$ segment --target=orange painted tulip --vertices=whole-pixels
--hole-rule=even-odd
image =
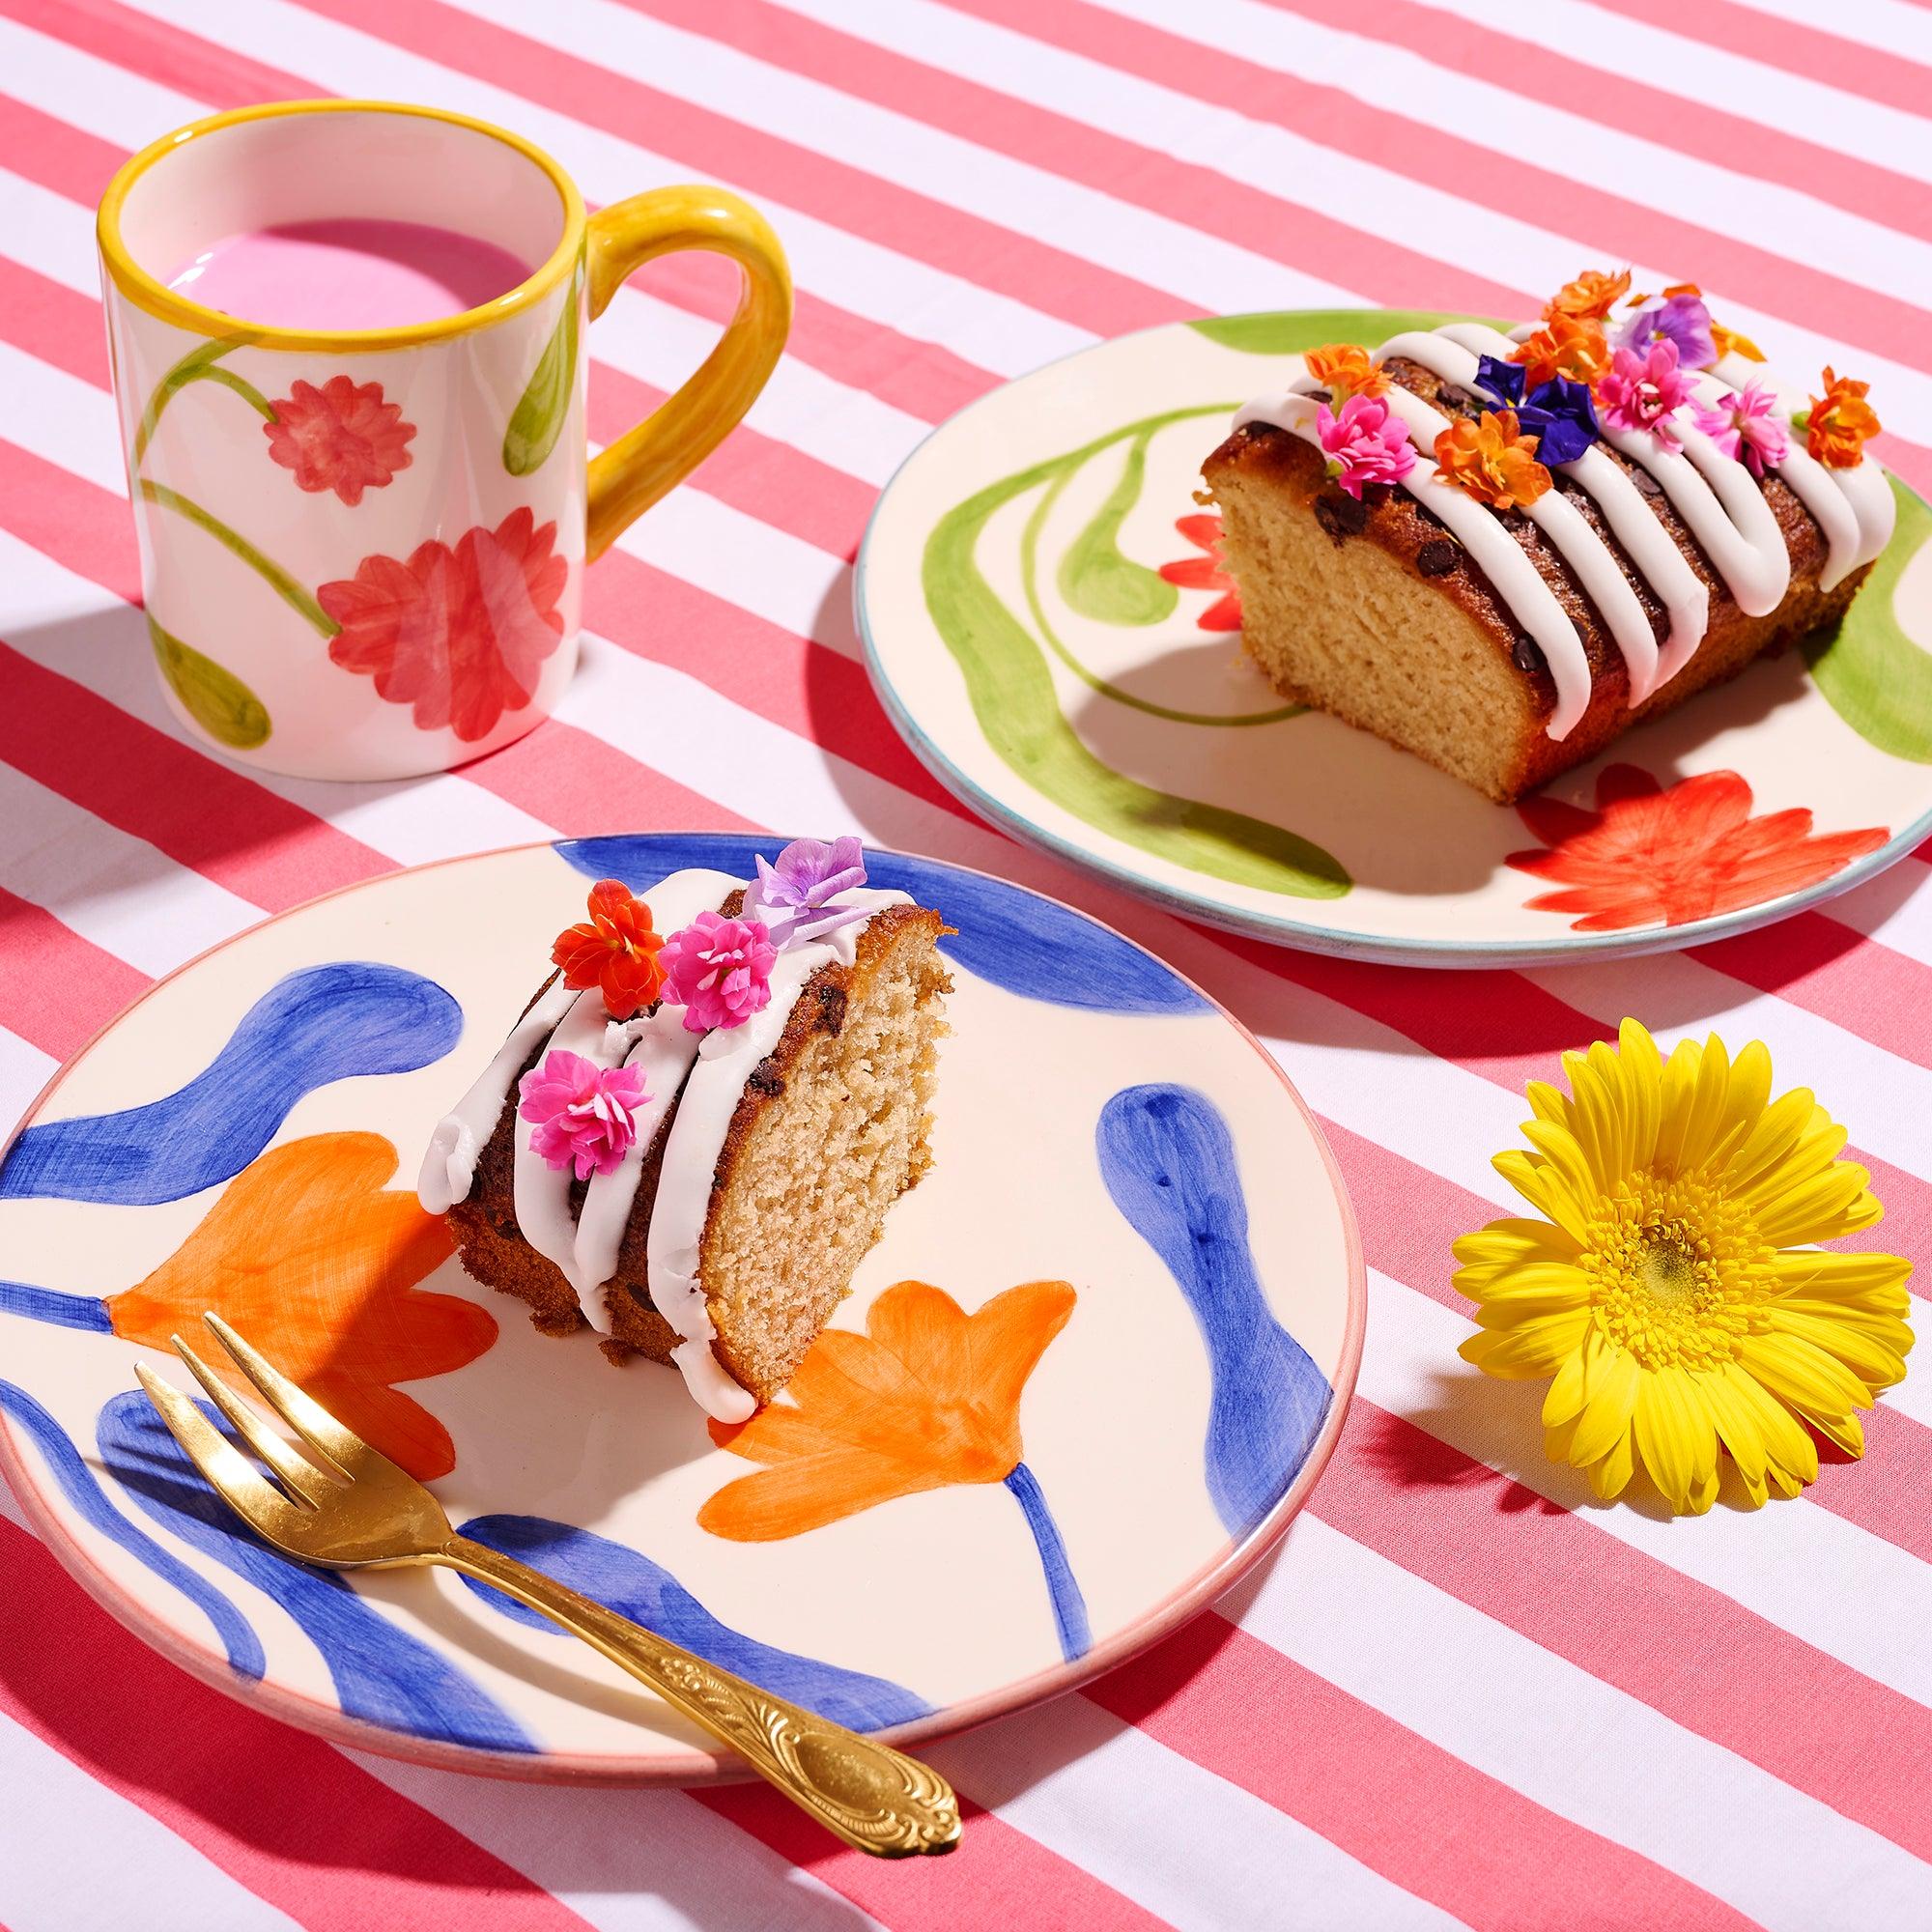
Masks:
[[[957,1484],[1003,1484],[1022,1462],[1018,1407],[1027,1379],[1074,1309],[1076,1292],[1065,1281],[1035,1281],[1007,1290],[969,1317],[942,1289],[905,1280],[884,1292],[869,1311],[866,1334],[830,1328],[822,1333],[789,1384],[790,1402],[767,1406],[742,1426],[710,1425],[719,1445],[766,1467],[720,1489],[699,1510],[698,1523],[716,1535],[739,1541],[776,1540],[803,1533],[900,1496]]]
[[[141,1283],[106,1300],[113,1330],[123,1338],[163,1350],[176,1331],[200,1348],[203,1311],[216,1311],[343,1422],[420,1479],[447,1474],[456,1461],[449,1434],[420,1404],[392,1385],[448,1373],[483,1354],[497,1339],[497,1325],[488,1311],[466,1299],[417,1288],[452,1252],[453,1242],[441,1221],[422,1211],[412,1193],[384,1190],[398,1164],[389,1141],[370,1132],[319,1134],[271,1148],[237,1176],[178,1250]],[[200,1349],[211,1363],[226,1363],[219,1348]]]

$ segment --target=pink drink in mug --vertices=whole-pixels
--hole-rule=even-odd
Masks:
[[[251,107],[194,124],[135,156],[110,184],[98,222],[112,361],[137,523],[150,638],[172,706],[186,724],[238,761],[302,776],[379,780],[444,769],[513,741],[554,709],[575,665],[583,567],[721,440],[753,402],[781,354],[791,307],[783,252],[755,210],[716,187],[662,187],[585,216],[579,191],[554,160],[515,136],[462,116],[390,103],[325,100]],[[739,311],[700,371],[644,422],[586,462],[583,327],[643,261],[688,246],[726,253],[746,275]]]

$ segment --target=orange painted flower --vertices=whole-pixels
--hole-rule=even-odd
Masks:
[[[1613,275],[1587,270],[1566,285],[1547,303],[1543,312],[1546,321],[1560,313],[1577,320],[1602,322],[1630,288],[1632,272],[1627,269]]]
[[[554,940],[551,960],[562,970],[565,985],[576,988],[601,987],[607,1010],[614,1019],[623,1020],[656,1001],[668,978],[660,956],[665,941],[654,929],[649,905],[636,898],[620,881],[606,879],[595,884],[588,895],[589,922],[568,927]]]
[[[1798,807],[1752,818],[1752,789],[1741,776],[1730,770],[1699,774],[1662,789],[1649,773],[1621,763],[1606,768],[1598,779],[1595,812],[1540,797],[1520,802],[1518,812],[1548,848],[1509,855],[1509,866],[1566,888],[1528,899],[1528,909],[1579,914],[1571,923],[1574,931],[1614,931],[1654,923],[1677,925],[1760,904],[1821,882],[1883,845],[1889,834],[1884,827],[1812,836],[1813,812]]]
[[[1223,566],[1220,546],[1222,526],[1220,518],[1207,514],[1195,514],[1177,519],[1176,531],[1206,554],[1174,560],[1159,567],[1158,575],[1167,582],[1180,587],[1223,592],[1216,601],[1206,608],[1195,620],[1198,628],[1209,631],[1236,631],[1241,627],[1242,617],[1238,586]]]
[[[1339,412],[1342,404],[1351,396],[1378,397],[1388,390],[1390,380],[1386,372],[1374,362],[1367,349],[1357,344],[1328,344],[1305,352],[1304,360],[1310,375],[1318,385],[1330,391],[1331,406]]]
[[[333,489],[344,505],[357,506],[366,489],[384,487],[412,461],[407,445],[417,435],[416,427],[403,420],[401,406],[385,401],[381,384],[355,384],[348,375],[335,375],[319,388],[303,380],[293,383],[290,395],[272,403],[273,417],[262,425],[272,461],[293,471],[298,488],[312,494]]]
[[[271,1148],[237,1176],[178,1250],[141,1283],[106,1300],[113,1330],[124,1339],[165,1350],[174,1332],[196,1341],[204,1310],[218,1313],[349,1427],[420,1479],[448,1474],[456,1456],[447,1431],[425,1407],[393,1385],[449,1373],[488,1351],[498,1332],[493,1316],[469,1300],[417,1288],[452,1252],[453,1240],[440,1219],[423,1212],[412,1192],[385,1190],[398,1160],[389,1141],[370,1132],[319,1134]],[[224,1351],[210,1348],[204,1357],[222,1366]]]
[[[885,1291],[868,1312],[867,1333],[825,1329],[791,1380],[788,1402],[768,1406],[742,1426],[709,1425],[719,1446],[767,1467],[724,1486],[698,1512],[699,1526],[732,1541],[768,1541],[799,1535],[901,1496],[954,1485],[1006,1483],[1022,1464],[1019,1404],[1026,1381],[1075,1308],[1075,1292],[1066,1281],[1030,1281],[994,1296],[970,1317],[942,1289],[907,1280]]]
[[[1863,461],[1863,442],[1881,431],[1882,424],[1866,399],[1869,384],[1836,376],[1828,364],[1823,373],[1825,397],[1811,397],[1806,434],[1806,448],[1813,459],[1830,467],[1851,468]]]
[[[1535,457],[1540,439],[1521,434],[1518,416],[1513,410],[1486,411],[1479,419],[1460,418],[1437,437],[1433,454],[1444,476],[1476,498],[1496,508],[1529,506],[1551,487],[1551,473]]]
[[[1548,315],[1541,328],[1518,345],[1510,360],[1526,365],[1526,385],[1532,389],[1559,376],[1587,384],[1594,382],[1610,365],[1611,349],[1600,323],[1558,311]]]

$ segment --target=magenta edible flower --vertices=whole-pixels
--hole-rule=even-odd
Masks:
[[[565,1049],[553,1049],[542,1064],[521,1076],[519,1115],[534,1125],[530,1143],[535,1152],[553,1169],[572,1167],[579,1181],[615,1170],[637,1138],[636,1114],[649,1099],[641,1070],[632,1066],[606,1067]]]
[[[777,951],[765,923],[755,918],[730,918],[707,909],[667,941],[659,957],[668,979],[667,998],[685,1007],[684,1027],[694,1034],[736,1027],[769,1005],[769,980]]]
[[[1643,354],[1627,347],[1616,350],[1610,369],[1598,380],[1596,397],[1600,420],[1610,429],[1623,432],[1649,432],[1664,449],[1677,450],[1682,434],[1670,419],[1674,412],[1693,398],[1689,373],[1680,367],[1679,351],[1674,340],[1655,340]]]
[[[778,948],[813,941],[867,916],[865,909],[836,904],[841,895],[866,885],[867,873],[861,840],[848,835],[830,843],[806,838],[790,842],[780,854],[775,866],[756,856],[758,882],[747,898],[745,914],[768,918],[772,942]]]
[[[1710,312],[1699,296],[1681,292],[1658,303],[1642,308],[1628,319],[1619,336],[1620,346],[1641,353],[1666,340],[1675,345],[1680,364],[1686,371],[1708,367],[1718,359]]]
[[[1784,462],[1789,450],[1789,434],[1783,421],[1775,413],[1776,398],[1764,383],[1755,379],[1739,390],[1721,397],[1715,406],[1698,405],[1693,415],[1696,425],[1725,455],[1744,462],[1755,477],[1762,479],[1767,469]]]
[[[1337,415],[1325,402],[1318,406],[1317,424],[1320,444],[1328,458],[1327,472],[1349,494],[1360,501],[1366,484],[1397,484],[1412,470],[1415,461],[1408,426],[1382,400],[1359,394],[1350,396]]]

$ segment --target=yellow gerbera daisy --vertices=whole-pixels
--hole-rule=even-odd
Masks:
[[[1601,1042],[1562,1061],[1573,1093],[1533,1082],[1526,1093],[1536,1117],[1522,1130],[1534,1149],[1496,1155],[1495,1168],[1546,1219],[1503,1218],[1455,1242],[1458,1290],[1480,1304],[1480,1329],[1459,1351],[1490,1376],[1553,1379],[1542,1408],[1548,1455],[1583,1470],[1602,1499],[1622,1494],[1639,1463],[1676,1511],[1703,1514],[1719,1495],[1720,1449],[1729,1455],[1753,1508],[1772,1491],[1793,1496],[1818,1473],[1812,1428],[1855,1457],[1864,1448],[1858,1412],[1905,1374],[1908,1261],[1890,1255],[1825,1252],[1809,1245],[1874,1226],[1883,1214],[1863,1167],[1836,1158],[1848,1136],[1804,1089],[1771,1099],[1772,1059],[1762,1042],[1748,1043],[1733,1063],[1721,1039],[1679,1042],[1666,1063],[1644,1026],[1626,1018],[1617,1052]]]

